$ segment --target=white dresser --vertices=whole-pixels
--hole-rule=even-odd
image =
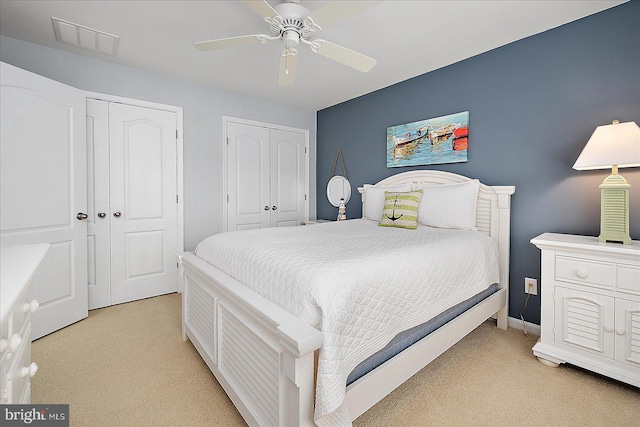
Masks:
[[[37,370],[37,365],[31,362],[31,315],[38,309],[38,302],[32,298],[32,291],[31,284],[34,273],[49,249],[50,244],[36,244],[1,249],[0,260],[0,303],[1,323],[0,350],[0,404],[30,404],[31,379]]]
[[[640,241],[634,241],[629,245],[610,243],[600,243],[596,237],[545,233],[531,240],[541,251],[541,338],[533,348],[534,355],[543,363],[553,367],[566,362],[636,386],[640,388]]]

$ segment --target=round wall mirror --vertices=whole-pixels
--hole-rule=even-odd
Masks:
[[[343,198],[345,204],[349,201],[351,194],[351,186],[347,178],[343,176],[333,176],[329,181],[327,187],[327,197],[330,203],[335,207],[339,207],[340,203],[340,199]]]

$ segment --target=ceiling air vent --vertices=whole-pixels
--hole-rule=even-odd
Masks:
[[[56,40],[66,44],[105,54],[109,55],[116,56],[119,37],[60,19],[51,17],[54,29]]]

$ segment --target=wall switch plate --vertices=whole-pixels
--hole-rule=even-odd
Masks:
[[[525,293],[528,293],[532,295],[538,295],[537,280],[538,279],[529,278],[525,278]]]

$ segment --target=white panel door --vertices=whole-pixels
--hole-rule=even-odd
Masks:
[[[227,230],[230,231],[270,227],[271,222],[271,209],[269,164],[270,160],[269,143],[269,128],[236,123],[227,123],[227,138],[228,142],[227,153]]]
[[[90,310],[110,305],[110,227],[109,200],[110,196],[109,181],[109,121],[108,102],[91,99],[87,99],[87,138],[88,220],[88,301]]]
[[[40,309],[33,315],[32,338],[36,339],[86,317],[87,313],[87,221],[80,219],[87,209],[85,95],[81,91],[15,67],[2,63],[0,70],[1,175],[0,182],[0,233],[2,247],[35,243],[51,243],[51,248],[33,279],[33,295],[40,303]]]
[[[175,113],[109,102],[110,168],[110,208],[109,217],[111,225],[111,303],[115,304],[177,291],[177,268],[174,256],[177,246],[177,204],[176,159],[177,122]]]
[[[231,231],[279,226],[295,226],[303,224],[306,218],[306,133],[235,122],[228,122],[226,126],[227,138],[227,174],[227,230]]]
[[[272,210],[271,215],[271,226],[294,226],[303,225],[305,218],[305,170],[306,166],[305,159],[305,134],[275,129],[270,129],[270,181]]]

